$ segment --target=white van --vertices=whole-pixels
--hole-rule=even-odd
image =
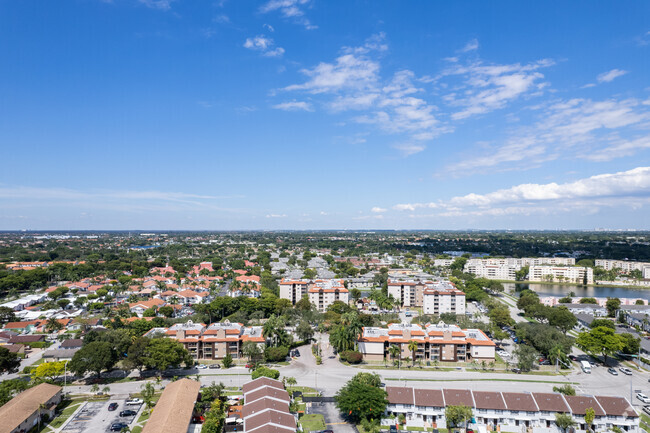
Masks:
[[[581,366],[583,372],[589,374],[591,373],[591,366],[589,362],[584,360],[580,362]]]

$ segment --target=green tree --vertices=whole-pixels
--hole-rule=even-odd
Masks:
[[[578,302],[581,304],[592,304],[597,305],[598,303],[596,299],[592,297],[584,297]]]
[[[574,396],[576,395],[576,391],[574,387],[573,387],[569,384],[564,384],[566,385],[558,386],[554,386],[552,391],[557,392],[566,395],[570,396]]]
[[[445,408],[445,414],[447,429],[449,430],[455,427],[459,427],[466,428],[466,423],[473,418],[473,413],[470,407],[462,405],[450,405]]]
[[[416,353],[417,347],[418,349],[418,344],[415,340],[411,340],[408,344],[408,349],[411,351],[412,355],[412,366],[415,366]]]
[[[357,423],[364,419],[368,420],[379,419],[385,411],[388,403],[386,392],[381,388],[352,379],[344,387],[339,390],[335,396],[336,404],[337,408],[352,422]]]
[[[253,380],[258,378],[261,377],[268,377],[274,379],[278,379],[281,373],[277,370],[269,368],[265,366],[259,366],[252,372],[251,377]]]
[[[223,358],[222,363],[225,369],[231,368],[234,363],[233,359],[230,353],[227,353],[225,357]]]
[[[127,356],[123,362],[127,368],[132,369],[136,369],[141,371],[144,366],[146,361],[147,349],[148,345],[151,340],[145,337],[137,337],[129,347],[127,352]]]
[[[9,372],[11,373],[17,371],[19,368],[21,363],[20,358],[17,354],[11,352],[6,348],[0,346],[0,372]]]
[[[616,311],[620,308],[621,302],[619,298],[609,298],[608,296],[606,303],[606,308],[608,313],[608,317],[616,317]]]
[[[375,387],[381,387],[381,376],[375,373],[361,372],[358,373],[350,379],[350,383],[351,382],[359,383]]]
[[[164,317],[171,318],[173,315],[174,311],[173,307],[167,305],[159,308],[158,312],[164,316]]]
[[[143,357],[144,365],[150,368],[154,368],[160,371],[165,370],[169,367],[184,364],[188,366],[192,365],[194,362],[188,351],[184,348],[183,344],[175,340],[168,338],[154,338],[148,343]]]
[[[256,342],[250,341],[245,341],[242,347],[242,353],[247,357],[249,361],[253,361],[253,360],[258,358],[262,353],[261,349]]]
[[[588,353],[595,355],[603,355],[605,364],[607,364],[607,357],[623,349],[625,345],[624,337],[615,333],[613,329],[601,326],[592,329],[588,332],[583,332],[579,334],[576,343],[581,349]]]
[[[640,348],[640,339],[629,333],[624,333],[619,335],[623,338],[624,346],[622,350],[621,350],[623,354],[633,355],[638,353]]]
[[[310,280],[315,278],[317,274],[316,270],[309,268],[307,270],[306,268],[303,274],[303,279],[310,279]]]
[[[565,432],[567,431],[567,429],[576,425],[575,421],[572,418],[570,414],[566,413],[559,413],[559,412],[555,414],[555,422],[557,426]]]
[[[398,363],[400,362],[401,354],[401,349],[398,345],[394,344],[390,346],[388,350],[389,354],[395,363],[396,358]]]
[[[361,291],[357,288],[352,288],[350,291],[350,295],[355,302],[361,298]]]
[[[14,310],[8,307],[0,307],[0,325],[4,326],[7,323],[16,321],[16,318]]]
[[[563,306],[559,306],[557,307],[551,308],[547,317],[549,325],[554,326],[558,328],[565,334],[576,326],[578,322],[574,314],[567,308]]]
[[[590,328],[605,327],[615,330],[616,329],[616,325],[612,320],[604,319],[594,319],[590,324]]]
[[[517,367],[524,371],[531,371],[538,358],[538,354],[536,350],[532,347],[526,344],[522,344],[514,351],[517,356]]]
[[[87,372],[95,372],[99,378],[102,370],[107,370],[113,367],[117,361],[117,357],[114,349],[110,343],[101,341],[95,341],[84,345],[74,354],[72,359],[68,364],[68,369],[78,375],[83,376]]]
[[[47,332],[52,333],[60,331],[64,327],[62,323],[61,323],[56,319],[52,317],[46,322],[45,329]]]
[[[152,382],[149,381],[141,386],[141,391],[142,399],[147,408],[153,407],[153,400],[155,393],[155,388]]]
[[[587,426],[587,431],[592,431],[591,427],[595,418],[595,410],[591,407],[586,409],[584,418]]]
[[[312,327],[307,320],[301,320],[296,329],[296,334],[300,339],[302,341],[308,342],[314,336],[314,331]]]

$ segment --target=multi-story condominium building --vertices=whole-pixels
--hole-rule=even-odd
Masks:
[[[621,271],[626,273],[634,270],[638,270],[643,272],[648,269],[650,269],[650,262],[640,262],[619,260],[599,259],[595,259],[595,266],[601,267],[607,270],[620,269]]]
[[[326,311],[328,307],[338,300],[348,305],[349,297],[348,289],[345,288],[343,280],[339,279],[332,279],[330,280],[314,280],[308,290],[309,301],[321,312]]]
[[[639,417],[629,402],[623,397],[594,396],[564,396],[558,393],[500,392],[473,391],[458,389],[415,389],[404,387],[387,387],[388,400],[387,415],[404,415],[407,426],[426,428],[446,428],[445,410],[447,406],[463,405],[473,408],[475,423],[489,431],[524,431],[534,433],[563,433],[554,422],[556,413],[569,414],[576,423],[576,432],[586,432],[587,426],[584,419],[587,408],[594,408],[595,415],[591,431],[611,431],[614,426],[631,433],[639,433]],[[387,419],[382,422],[390,423],[395,422]]]
[[[538,266],[530,266],[528,276],[528,280],[533,281],[562,282],[593,284],[593,269],[588,267],[572,266],[556,266],[540,265]]]
[[[504,264],[503,265],[495,264],[474,263],[470,264],[468,261],[464,268],[464,272],[476,275],[477,277],[495,280],[515,280],[516,276],[516,273],[521,267]]]
[[[427,285],[423,293],[423,314],[437,314],[450,313],[458,315],[464,315],[466,311],[465,298],[465,293],[459,290],[452,284],[448,282],[442,282],[432,285]]]
[[[392,296],[399,304],[405,307],[411,307],[422,306],[423,298],[424,284],[421,282],[413,280],[389,280],[387,283],[388,295]]]
[[[454,259],[435,259],[433,265],[436,267],[448,267],[452,265],[454,261]]]
[[[245,327],[239,323],[231,323],[227,320],[220,323],[213,323],[208,326],[200,323],[193,323],[191,320],[185,323],[177,323],[168,328],[153,328],[144,335],[150,337],[157,335],[163,335],[181,342],[195,359],[223,359],[228,353],[234,358],[240,357],[244,341],[254,341],[263,351],[265,344],[265,339],[262,334],[262,326]]]
[[[307,295],[308,289],[311,282],[310,280],[288,280],[282,279],[279,284],[279,294],[281,299],[287,299],[291,301],[294,305],[300,300]]]
[[[456,325],[449,325],[441,322],[437,324],[429,324],[425,327],[415,324],[389,324],[388,328],[370,327],[364,327],[358,341],[359,349],[366,361],[382,361],[390,359],[389,348],[394,345],[400,348],[400,358],[405,359],[414,356],[407,346],[414,340],[418,345],[415,354],[416,360],[421,362],[434,361],[449,361],[449,362],[478,360],[493,361],[495,356],[495,344],[479,329],[462,329]]]
[[[539,258],[498,258],[476,259],[470,259],[465,263],[464,272],[473,274],[479,277],[490,279],[503,280],[515,280],[516,274],[522,267],[529,266],[551,265],[562,266],[571,266],[575,265],[575,259],[562,257],[543,257]]]

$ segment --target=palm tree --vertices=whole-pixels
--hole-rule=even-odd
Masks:
[[[418,348],[418,344],[415,340],[411,340],[408,344],[408,349],[411,351],[412,355],[412,366],[414,366],[415,365],[416,353],[415,353]]]
[[[394,344],[389,347],[389,353],[392,359],[395,360],[396,357],[398,361],[398,367],[399,369],[399,364],[401,352],[401,348],[398,346]]]
[[[253,358],[256,358],[261,352],[260,348],[259,347],[256,342],[250,341],[245,341],[242,348],[242,353],[246,356],[248,357],[249,362],[253,361]]]

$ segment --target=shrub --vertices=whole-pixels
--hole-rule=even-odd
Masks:
[[[268,377],[274,379],[278,379],[281,373],[277,370],[273,369],[263,366],[258,366],[257,369],[252,372],[251,377],[253,380],[263,376]]]
[[[362,362],[363,356],[360,352],[356,351],[344,351],[339,354],[341,360],[347,362],[351,364],[358,364]]]
[[[288,347],[281,346],[279,347],[267,347],[264,352],[264,357],[267,362],[275,362],[284,361],[288,355],[289,351]]]

